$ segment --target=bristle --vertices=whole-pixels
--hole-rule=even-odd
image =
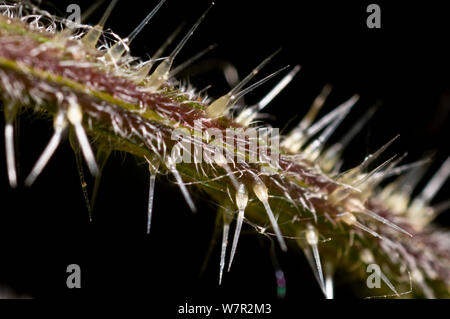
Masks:
[[[106,1],[104,0],[96,0],[83,12],[80,19],[81,23],[85,23],[90,16],[96,11],[97,11],[100,6]],[[102,25],[103,25],[103,27],[106,22],[107,18],[106,16],[105,21]],[[114,0],[110,2],[114,2],[116,0]]]
[[[280,82],[255,105],[249,107],[243,110],[236,118],[236,122],[242,125],[247,126],[254,120],[258,113],[270,103],[288,84],[292,81],[295,76],[301,69],[300,65],[296,65]]]
[[[361,189],[364,199],[368,199],[371,195],[372,196],[380,184],[386,179],[390,177],[390,172],[396,169],[396,167],[399,163],[403,161],[403,159],[407,157],[408,153],[405,152],[402,156],[398,157],[394,156],[393,155],[392,160],[388,160],[387,162],[386,168],[381,168],[371,176],[369,176],[366,180],[362,182],[358,188]]]
[[[397,291],[393,285],[383,272],[381,270],[380,274],[380,277],[383,281],[392,291],[397,297],[400,297],[399,293]]]
[[[306,141],[313,136],[319,132],[328,125],[344,114],[347,114],[350,108],[355,104],[359,97],[358,95],[354,95],[351,99],[343,103],[333,110],[324,116],[314,124],[308,127],[304,130],[300,129],[301,123],[293,130],[289,133],[282,143],[281,146],[285,148],[292,153],[297,153],[303,146]]]
[[[65,43],[68,39],[72,39],[74,34],[74,30],[73,26],[72,21],[67,21],[64,29],[60,32],[55,35],[55,41],[58,43]],[[81,16],[80,21],[82,23],[84,23],[92,13],[96,11],[105,0],[98,0],[93,3],[87,10],[85,10]],[[93,36],[96,31],[99,31],[99,37],[100,37],[102,29],[100,31],[97,27],[97,30],[93,31],[91,29],[88,33],[91,31],[92,36],[86,37],[92,39],[91,42],[96,38]],[[90,48],[94,47],[98,40],[98,38],[92,46],[88,40],[86,44]],[[83,38],[87,36],[85,35]]]
[[[250,74],[249,74],[231,90],[228,94],[231,96],[237,94],[246,84],[250,82],[251,79],[261,71],[261,69],[267,65],[281,50],[281,49],[282,48],[278,49],[268,57],[261,62],[258,66],[254,68]]]
[[[118,0],[112,0],[108,6],[101,19],[99,23],[93,27],[90,31],[83,36],[81,40],[84,45],[91,48],[95,48],[102,34],[104,26],[105,26],[106,22],[110,15],[113,9],[116,5]]]
[[[354,182],[350,183],[350,185],[357,188],[364,189],[368,186],[363,184],[370,184],[372,178],[373,179],[378,179],[380,173],[381,175],[381,171],[394,161],[397,157],[397,155],[393,155],[393,156],[375,168],[369,172],[356,179]]]
[[[450,175],[450,155],[433,176],[425,186],[420,194],[415,197],[412,201],[407,210],[407,214],[414,222],[415,227],[420,230],[436,217],[436,213],[433,212],[428,206],[432,200],[446,181]]]
[[[175,159],[170,156],[167,157],[166,165],[167,167],[175,178],[178,185],[186,201],[192,212],[196,213],[196,208],[194,203],[182,179],[180,174],[177,170],[176,167],[176,163]]]
[[[314,261],[314,265],[310,265],[313,267],[313,271],[316,273],[316,277],[318,278],[319,284],[322,290],[325,294],[325,283],[323,274],[322,265],[318,248],[319,236],[317,229],[312,225],[308,223],[306,231],[306,239],[307,243],[311,248],[313,255]]]
[[[393,229],[406,235],[410,237],[414,236],[402,228],[390,221],[386,219],[374,212],[368,209],[359,201],[355,199],[351,199],[346,202],[346,208],[354,212],[361,212],[378,221],[388,226]]]
[[[82,153],[88,166],[90,173],[95,177],[98,173],[98,167],[86,133],[82,124],[82,119],[83,115],[82,110],[80,106],[72,97],[69,101],[69,105],[67,113],[67,117],[69,121],[73,126],[75,130],[76,136],[80,145]]]
[[[154,60],[152,59],[143,63],[139,69],[132,75],[133,80],[137,83],[139,84],[140,83],[146,78],[150,71],[154,63]]]
[[[150,175],[149,182],[149,191],[148,204],[147,225],[147,234],[149,234],[150,233],[151,223],[153,211],[153,206],[154,196],[155,186],[156,174],[158,173],[159,165],[159,160],[152,156],[151,160],[147,159],[149,166],[149,171]]]
[[[3,103],[4,118],[5,120],[4,136],[6,159],[7,172],[8,176],[9,183],[11,188],[17,188],[17,170],[16,166],[15,143],[15,138],[14,125],[19,108],[17,104],[13,102],[7,102]],[[6,84],[7,79],[1,77],[0,73],[0,85],[2,82]],[[14,83],[7,83],[11,90],[13,89]]]
[[[227,174],[236,190],[238,190],[239,186],[239,184],[231,169],[226,160],[226,159],[221,153],[217,152],[215,153],[214,159],[215,163],[222,168],[227,172]]]
[[[347,225],[352,226],[354,226],[368,233],[377,238],[382,239],[384,238],[379,234],[366,226],[360,223],[357,219],[354,214],[350,213],[345,213],[341,215],[342,222],[343,220]]]
[[[96,156],[96,162],[98,163],[99,171],[95,179],[90,202],[91,204],[91,211],[95,210],[94,209],[98,193],[102,177],[103,170],[110,155],[111,155],[111,151],[112,151],[110,147],[106,146],[107,147],[102,147],[98,148]]]
[[[128,43],[131,43],[142,30],[148,23],[159,10],[166,1],[167,0],[161,0],[156,6],[141,22],[128,36],[127,39],[128,39]]]
[[[374,114],[376,110],[376,107],[371,107],[368,112],[364,114],[348,132],[336,143],[329,147],[321,157],[321,166],[327,171],[332,171],[335,166],[338,162],[343,152],[350,142],[362,129]]]
[[[225,265],[226,250],[228,243],[228,239],[231,220],[230,215],[230,211],[229,213],[228,209],[224,209],[222,215],[223,213],[223,231],[222,238],[221,251],[219,268],[219,285],[221,285],[222,281],[223,273]]]
[[[422,165],[419,165],[415,168],[409,172],[402,176],[400,176],[385,188],[382,193],[382,198],[388,200],[389,196],[396,194],[397,195],[401,195],[407,197],[409,201],[411,195],[415,188],[422,178],[426,172],[430,162],[429,160],[424,160]]]
[[[385,179],[394,176],[398,176],[413,170],[426,164],[430,162],[430,158],[424,158],[426,159],[419,160],[412,163],[401,165],[403,166],[394,167],[388,171],[386,172],[384,177]]]
[[[176,76],[177,74],[181,72],[200,59],[206,54],[217,47],[217,44],[212,44],[206,48],[184,62],[180,64],[180,65],[173,69],[169,72],[169,78]]]
[[[325,103],[326,100],[331,92],[332,88],[332,86],[328,84],[324,86],[319,94],[315,99],[308,112],[299,124],[298,128],[302,131],[306,130],[312,124],[318,113]]]
[[[15,157],[14,134],[14,127],[12,123],[6,123],[4,132],[5,138],[5,147],[7,163],[7,168],[10,187],[14,188],[17,187],[17,175]]]
[[[326,85],[319,94],[314,101],[309,110],[305,116],[300,122],[283,141],[282,146],[287,149],[295,152],[295,150],[300,149],[302,145],[306,129],[310,127],[326,100],[332,89],[331,85]],[[295,145],[301,141],[299,146]],[[336,107],[336,112],[338,109]]]
[[[285,66],[276,71],[272,73],[260,80],[246,88],[238,92],[234,95],[232,96],[231,101],[236,101],[242,98],[242,97],[263,84],[283,71],[289,67],[290,66]]]
[[[400,135],[397,135],[374,153],[368,155],[361,164],[356,167],[349,170],[340,174],[338,178],[338,180],[344,183],[348,183],[349,184],[357,178],[366,168],[386,150],[399,136]]]
[[[227,106],[221,116],[224,116],[228,114],[234,101],[237,101],[250,92],[259,86],[263,84],[283,71],[290,66],[286,66],[274,72],[255,83],[246,88],[239,92],[234,95],[232,95],[228,102]]]
[[[327,127],[323,133],[306,147],[304,152],[308,158],[314,161],[318,158],[324,146],[327,141],[344,119],[350,111],[351,109],[358,100],[360,96],[356,95],[344,103],[344,112],[340,113],[338,117]]]
[[[128,49],[128,46],[142,30],[159,10],[166,0],[161,0],[158,4],[141,22],[127,37],[113,45],[108,51],[105,56],[106,59],[110,61],[117,62]]]
[[[428,165],[430,161],[424,161],[422,165],[415,166],[415,168],[404,175],[400,176],[382,190],[379,196],[381,200],[384,200],[387,205],[396,212],[403,212],[407,211],[409,203],[410,203],[411,195],[417,185],[425,173]]]
[[[87,187],[87,183],[86,181],[83,167],[81,154],[79,146],[79,142],[76,141],[76,137],[73,136],[73,131],[71,131],[71,137],[72,141],[71,142],[72,146],[75,156],[77,170],[83,195],[83,196],[88,213],[89,221],[92,222],[93,220],[92,206],[90,202]]]
[[[169,45],[171,44],[181,31],[185,24],[185,22],[183,22],[170,34],[158,50],[152,56],[153,59],[157,59],[160,58]]]
[[[259,120],[269,115],[260,113],[287,85],[301,69],[298,64],[257,103],[245,108],[244,96],[281,72],[284,68],[254,81],[255,77],[279,51],[266,58],[241,81],[235,67],[228,62],[218,63],[231,89],[215,100],[193,87],[189,79],[179,80],[174,77],[214,47],[213,45],[174,67],[174,61],[214,4],[205,11],[167,57],[160,58],[183,27],[179,26],[150,59],[143,60],[131,54],[129,45],[164,4],[162,0],[128,36],[122,39],[112,31],[102,29],[118,0],[111,0],[99,23],[91,28],[84,24],[53,16],[26,1],[0,5],[0,96],[5,115],[5,148],[8,179],[12,188],[17,185],[18,164],[16,160],[14,135],[19,129],[16,115],[21,111],[35,111],[38,116],[54,116],[53,135],[25,180],[25,185],[30,186],[44,170],[69,129],[69,140],[74,152],[83,195],[91,220],[103,168],[112,151],[129,153],[148,162],[149,181],[146,231],[150,232],[152,222],[156,175],[172,175],[190,209],[196,212],[189,184],[211,198],[220,209],[216,221],[215,241],[221,237],[219,280],[221,285],[226,262],[230,271],[240,239],[244,222],[269,239],[278,297],[283,298],[286,292],[286,278],[277,259],[276,247],[287,250],[287,238],[296,240],[311,267],[321,289],[328,300],[334,297],[333,278],[335,271],[365,280],[365,265],[378,264],[383,270],[380,278],[394,294],[370,297],[400,297],[407,294],[427,297],[448,296],[448,234],[430,222],[450,207],[448,199],[434,204],[434,199],[450,175],[450,156],[421,191],[415,189],[426,171],[430,155],[423,160],[400,166],[405,156],[381,156],[398,136],[367,157],[357,166],[341,173],[344,151],[374,113],[375,107],[367,110],[335,144],[327,145],[358,100],[358,94],[316,120],[331,90],[330,84],[324,87],[300,123],[279,142],[273,135],[270,125]],[[88,194],[85,163],[95,180],[91,198]],[[236,223],[228,261],[227,250],[231,222],[235,215]],[[83,19],[101,4],[100,0],[83,13]],[[399,293],[409,282],[411,290]],[[391,177],[397,177],[387,185],[382,185]],[[225,142],[217,136],[227,134]],[[235,135],[229,140],[230,128]],[[110,47],[111,39],[119,40]],[[184,134],[175,138],[180,129]]]
[[[383,153],[392,143],[398,139],[400,135],[397,135],[385,144],[373,154],[370,154],[366,157],[361,165],[361,170],[363,170],[367,167]]]
[[[299,71],[300,71],[301,67],[300,65],[296,65],[278,84],[257,103],[257,110],[258,112],[265,108],[286,86],[290,83]]]
[[[67,127],[67,120],[64,113],[60,112],[55,116],[54,123],[54,132],[49,142],[36,163],[28,176],[25,181],[25,186],[31,186],[50,160],[60,143],[64,132]]]
[[[333,273],[333,267],[331,263],[329,262],[328,261],[325,265],[325,295],[326,299],[334,299],[334,287],[332,271]]]

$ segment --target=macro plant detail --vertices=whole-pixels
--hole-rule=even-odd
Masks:
[[[359,165],[349,170],[341,170],[343,151],[376,111],[372,107],[351,129],[334,143],[329,143],[330,138],[359,100],[359,95],[350,96],[328,114],[318,116],[332,90],[330,86],[324,87],[305,116],[293,130],[281,136],[274,136],[269,125],[261,124],[260,113],[301,71],[300,65],[285,67],[258,79],[264,68],[279,51],[274,52],[262,61],[256,61],[250,73],[223,95],[212,97],[176,79],[179,72],[202,57],[212,46],[186,61],[178,61],[177,57],[214,6],[208,7],[187,30],[179,29],[146,61],[132,55],[132,42],[155,15],[162,14],[166,0],[161,0],[128,36],[123,38],[104,27],[117,2],[108,3],[100,22],[93,26],[86,24],[86,13],[80,24],[52,15],[28,2],[4,2],[0,7],[0,93],[5,119],[4,138],[6,165],[10,186],[15,187],[22,181],[16,170],[15,121],[22,112],[31,110],[41,117],[53,120],[53,135],[23,183],[31,187],[49,162],[57,148],[67,138],[74,152],[87,208],[91,217],[104,166],[112,151],[129,153],[146,163],[149,185],[147,233],[159,225],[152,223],[154,195],[157,175],[167,175],[174,179],[190,210],[197,211],[193,190],[206,195],[216,203],[221,229],[218,283],[222,283],[224,272],[230,271],[238,255],[242,226],[247,224],[261,235],[272,237],[282,251],[302,250],[325,297],[333,299],[333,277],[336,272],[344,272],[365,282],[367,266],[378,264],[385,293],[383,297],[403,297],[448,298],[450,294],[450,233],[433,224],[434,219],[448,208],[448,202],[436,204],[432,201],[450,174],[449,157],[416,196],[411,195],[425,172],[430,159],[403,164],[404,156],[394,156],[380,161],[398,137],[391,138],[375,152],[366,156]],[[238,103],[241,98],[261,85],[276,82],[257,104],[245,107]],[[88,193],[85,178],[87,172],[95,178],[93,194]],[[171,51],[167,49],[178,36],[180,40]],[[195,160],[184,162],[183,155]]]

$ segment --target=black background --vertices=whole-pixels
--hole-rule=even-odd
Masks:
[[[206,199],[198,199],[199,213],[194,215],[189,210],[177,188],[164,177],[157,181],[151,236],[146,236],[146,210],[149,175],[141,162],[122,154],[114,154],[106,165],[93,221],[90,225],[82,196],[74,158],[67,142],[57,152],[32,188],[8,189],[4,155],[0,157],[1,176],[0,241],[0,283],[11,286],[17,293],[35,297],[126,297],[147,299],[150,306],[168,302],[172,306],[193,300],[200,302],[275,302],[276,284],[267,241],[245,227],[232,271],[225,274],[223,285],[218,287],[219,247],[215,246],[205,271],[201,270],[213,233],[216,207]],[[284,49],[264,71],[268,73],[288,64],[302,64],[302,69],[294,81],[267,108],[272,125],[285,129],[295,125],[324,85],[330,83],[335,87],[324,109],[329,110],[355,93],[361,94],[361,100],[337,133],[337,138],[377,101],[383,102],[374,118],[350,146],[345,155],[347,168],[357,164],[366,156],[398,133],[402,135],[386,155],[409,153],[409,161],[418,160],[426,151],[437,150],[435,170],[448,154],[450,93],[448,41],[449,23],[446,9],[442,4],[376,1],[381,7],[382,29],[366,28],[367,1],[313,1],[251,1],[219,0],[177,59],[180,63],[214,42],[219,47],[187,72],[191,82],[200,88],[212,84],[208,94],[217,97],[229,90],[217,65],[232,63],[242,77],[263,59],[279,47]],[[133,54],[139,56],[153,53],[182,20],[192,24],[208,5],[209,1],[181,1],[169,0],[131,46]],[[20,119],[18,143],[19,179],[23,181],[51,135],[51,124],[26,114]],[[312,274],[301,253],[292,251],[277,255],[287,278],[286,304],[295,305],[300,298],[323,298]],[[157,1],[120,1],[106,26],[125,37],[155,5]],[[69,290],[66,286],[66,266],[72,263],[80,264],[82,271],[82,289]],[[336,298],[352,297],[354,293],[342,277],[337,283]],[[245,97],[248,104],[256,102],[276,81],[272,81]],[[64,14],[66,6],[74,1],[55,1],[55,6]],[[447,199],[448,186],[441,191],[436,201]],[[88,20],[94,24],[102,13],[102,9]],[[438,222],[449,225],[449,218],[444,215]],[[79,2],[84,11],[90,1]]]

